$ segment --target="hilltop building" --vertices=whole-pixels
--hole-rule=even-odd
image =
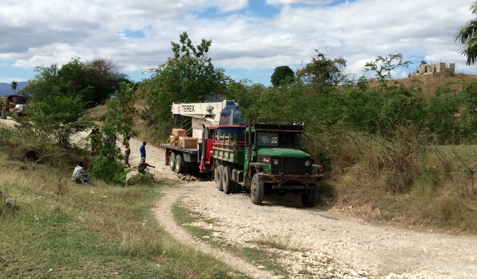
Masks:
[[[444,74],[450,71],[451,73],[455,72],[455,63],[450,63],[447,67],[447,65],[448,64],[440,62],[442,63],[425,64],[421,64],[418,70],[413,74],[411,75],[433,75]]]

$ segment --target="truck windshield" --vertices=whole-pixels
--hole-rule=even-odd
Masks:
[[[295,148],[300,146],[301,135],[300,134],[292,133],[263,133],[263,132],[257,134],[258,145],[260,146],[281,147],[286,147]]]
[[[13,99],[13,103],[16,104],[25,104],[27,103],[27,99]]]
[[[278,133],[258,133],[257,136],[257,141],[259,146],[278,146]]]
[[[226,138],[221,138],[223,139],[227,139],[234,140],[234,137],[236,134],[239,135],[239,140],[244,140],[244,133],[245,127],[224,127],[226,128],[221,128],[217,129],[217,140],[219,140],[221,136],[222,137],[228,137]]]

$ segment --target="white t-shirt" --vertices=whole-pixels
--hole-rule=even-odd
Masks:
[[[72,181],[76,181],[75,180],[80,178],[81,174],[85,172],[84,171],[82,167],[80,166],[76,166],[72,175]]]

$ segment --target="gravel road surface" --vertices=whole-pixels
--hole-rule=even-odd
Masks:
[[[164,150],[147,144],[147,162],[157,167],[149,170],[158,178],[169,180],[163,196],[154,211],[158,221],[169,233],[181,242],[213,255],[227,264],[255,278],[280,278],[258,266],[246,262],[222,250],[210,247],[205,241],[194,239],[185,230],[174,223],[170,207],[176,201],[202,216],[202,221],[193,224],[213,231],[209,238],[225,245],[234,245],[238,247],[257,247],[257,240],[270,239],[287,244],[288,249],[263,248],[274,252],[277,256],[273,260],[291,273],[290,278],[387,278],[477,278],[477,236],[458,236],[430,232],[426,233],[394,228],[377,227],[354,220],[335,210],[324,211],[302,207],[298,196],[288,195],[283,197],[273,196],[266,196],[262,206],[253,205],[247,193],[226,195],[218,190],[212,181],[204,181],[186,182],[179,180],[164,162]],[[131,162],[136,165],[140,160],[139,150],[142,140],[131,139]]]

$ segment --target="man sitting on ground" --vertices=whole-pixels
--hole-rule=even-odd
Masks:
[[[141,158],[141,163],[139,164],[137,168],[139,173],[144,174],[145,174],[145,169],[146,171],[147,167],[150,167],[155,168],[154,166],[150,165],[145,162],[145,158],[143,158],[145,157]]]
[[[83,163],[84,162],[80,161],[74,170],[73,174],[72,175],[72,181],[74,181],[77,183],[91,183],[89,179],[88,175],[85,171],[84,173],[83,164]]]

